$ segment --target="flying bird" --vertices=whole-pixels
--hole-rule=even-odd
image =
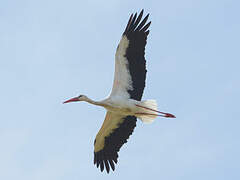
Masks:
[[[80,95],[64,102],[65,103],[83,101],[99,106],[103,107],[107,110],[104,122],[96,136],[94,143],[94,163],[102,172],[105,168],[108,174],[110,169],[115,170],[115,166],[118,161],[118,153],[123,144],[127,142],[127,140],[132,133],[136,125],[137,118],[143,122],[150,123],[158,116],[169,118],[175,118],[175,116],[169,113],[158,111],[156,100],[147,100],[141,101],[145,85],[146,73],[146,61],[144,56],[147,37],[149,33],[148,29],[152,21],[148,22],[149,13],[142,20],[143,14],[143,9],[138,16],[136,12],[135,15],[131,14],[116,51],[115,58],[115,70],[113,86],[109,97],[101,101],[95,101],[84,95]]]

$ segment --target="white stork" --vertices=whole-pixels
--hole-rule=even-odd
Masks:
[[[83,95],[65,101],[64,103],[79,101],[85,101],[95,105],[104,107],[107,111],[105,119],[94,141],[94,163],[98,167],[100,166],[101,172],[105,168],[108,174],[110,169],[115,170],[115,164],[117,163],[118,153],[122,145],[127,142],[127,140],[132,133],[136,125],[137,118],[144,122],[149,123],[153,121],[158,116],[171,118],[175,118],[175,116],[169,113],[161,112],[157,110],[157,104],[155,100],[149,100],[141,101],[142,96],[145,85],[146,73],[146,62],[144,54],[147,37],[149,33],[148,29],[151,23],[150,21],[146,24],[149,14],[141,21],[143,14],[143,9],[137,17],[137,13],[131,15],[116,51],[115,58],[115,71],[113,87],[109,97],[101,101],[95,101]]]

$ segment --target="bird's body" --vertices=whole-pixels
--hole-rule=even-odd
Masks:
[[[147,115],[148,113],[149,117],[153,116],[154,118],[152,119],[154,119],[158,116],[162,116],[157,113],[157,105],[155,100],[139,101],[132,99],[125,99],[120,96],[111,96],[101,101],[94,101],[90,99],[86,96],[85,95],[81,95],[81,99],[77,101],[85,101],[91,104],[104,107],[107,111],[113,113],[117,115],[130,116],[135,116],[141,119],[143,117]]]
[[[141,99],[145,85],[146,73],[146,62],[144,54],[147,37],[149,33],[148,29],[151,23],[150,21],[146,24],[149,14],[142,20],[143,9],[138,16],[132,14],[118,46],[115,56],[115,72],[113,86],[110,96],[101,101],[94,101],[84,95],[81,95],[64,102],[65,103],[76,101],[85,101],[95,105],[104,107],[107,111],[105,119],[99,131],[96,136],[94,144],[94,162],[103,172],[104,168],[109,172],[110,168],[115,171],[115,165],[117,162],[118,156],[118,152],[123,144],[127,142],[127,140],[132,133],[136,125],[137,118],[148,123],[153,121],[157,116],[168,117],[175,117],[174,115],[167,113],[161,112],[157,110],[157,104],[155,100],[148,100],[142,101]]]
[[[137,108],[136,108],[135,104],[139,103],[138,102],[132,99],[122,99],[121,97],[117,96],[108,98],[107,99],[102,101],[102,102],[107,105],[103,107],[105,107],[107,111],[118,114],[125,115],[133,115],[137,112]]]

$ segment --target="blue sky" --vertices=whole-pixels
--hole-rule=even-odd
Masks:
[[[240,83],[240,58],[239,49],[240,45],[239,0],[184,0],[154,1],[128,0],[82,1],[73,0],[65,1],[30,1],[0,1],[0,80],[1,84],[0,93],[1,98],[0,109],[0,179],[9,180],[60,180],[89,178],[90,179],[147,179],[145,178],[176,180],[209,179],[214,180],[239,179],[240,124],[239,117]],[[128,143],[121,149],[119,162],[115,172],[108,175],[99,171],[93,164],[93,142],[96,134],[105,116],[105,110],[85,103],[61,104],[65,100],[80,94],[85,94],[94,99],[99,100],[107,96],[111,89],[114,70],[114,56],[116,48],[129,17],[130,13],[140,11],[143,7],[149,13],[152,23],[146,51],[148,73],[145,91],[143,99],[156,99],[159,104],[159,109],[175,114],[177,118],[173,120],[158,118],[152,125],[146,125],[138,122],[135,130]]]

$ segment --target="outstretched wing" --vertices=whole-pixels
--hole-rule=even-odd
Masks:
[[[143,9],[137,17],[137,13],[131,15],[125,30],[122,36],[122,38],[118,46],[115,56],[115,71],[113,88],[110,96],[121,96],[124,98],[131,98],[137,100],[141,100],[141,99],[145,85],[146,73],[146,61],[144,56],[145,52],[145,48],[148,34],[150,33],[148,29],[151,23],[150,21],[146,24],[149,14],[141,21],[143,14]]]
[[[118,156],[118,152],[123,144],[127,142],[127,140],[132,133],[136,125],[136,117],[134,116],[124,116],[113,113],[108,111],[102,126],[97,135],[94,144],[94,163],[98,167],[100,166],[101,171],[103,171],[104,167],[109,174],[110,168],[110,166],[113,171],[115,170],[115,165],[117,162]]]

